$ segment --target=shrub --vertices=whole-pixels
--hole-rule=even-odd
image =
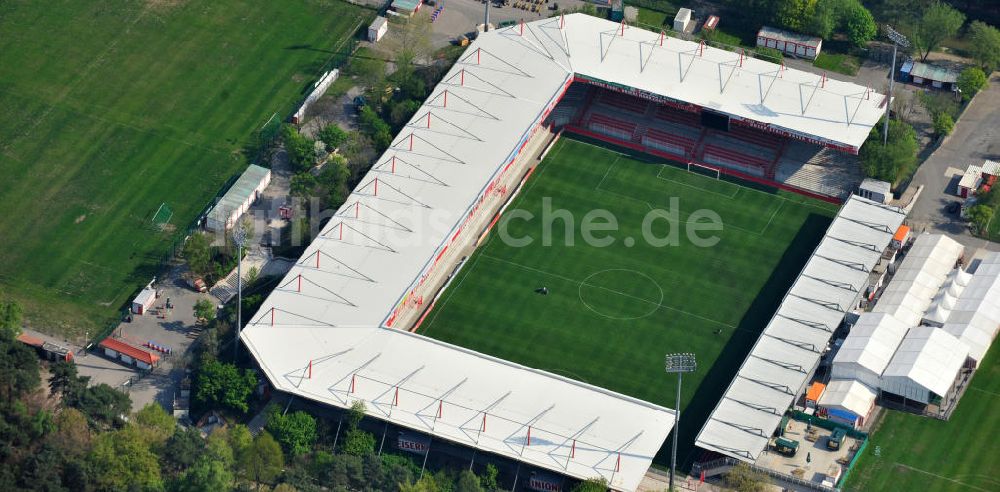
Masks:
[[[952,131],[954,126],[954,122],[951,116],[946,113],[940,113],[933,118],[933,126],[935,134],[939,136],[944,136],[949,135]]]
[[[986,75],[983,70],[977,67],[970,67],[963,70],[957,78],[957,84],[964,100],[969,100],[978,92],[987,86],[988,81]]]

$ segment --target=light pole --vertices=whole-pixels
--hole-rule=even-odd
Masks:
[[[885,34],[893,43],[893,55],[889,73],[889,93],[887,96],[885,118],[883,132],[883,144],[887,146],[888,126],[890,116],[891,98],[892,100],[894,82],[896,59],[897,50],[900,45],[907,49],[910,44],[907,38],[895,30],[887,24],[884,27]]]
[[[238,249],[237,254],[238,263],[237,270],[237,318],[236,337],[234,341],[234,364],[238,358],[238,351],[240,340],[240,334],[242,323],[242,264],[242,251],[245,245],[247,238],[247,231],[242,223],[238,223],[233,232],[233,240]]]
[[[681,399],[681,394],[682,374],[687,373],[694,372],[697,367],[695,354],[691,353],[676,353],[665,355],[665,369],[667,373],[676,373],[678,377],[677,384],[677,393],[675,411],[675,420],[673,428],[673,438],[671,460],[671,466],[669,488],[670,492],[674,490],[674,480],[676,468],[676,458],[678,441]]]

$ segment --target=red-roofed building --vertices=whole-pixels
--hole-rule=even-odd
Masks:
[[[104,349],[105,355],[120,361],[128,365],[134,365],[142,369],[149,369],[158,364],[160,359],[158,355],[152,353],[142,349],[129,345],[120,340],[112,338],[106,338],[100,342],[99,346]]]

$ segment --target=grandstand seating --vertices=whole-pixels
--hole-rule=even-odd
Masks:
[[[729,168],[752,175],[763,177],[771,163],[770,161],[720,146],[706,143],[704,149],[702,158],[705,162]]]
[[[697,140],[685,136],[670,132],[665,131],[654,127],[649,127],[642,136],[641,143],[650,147],[682,156],[691,156]]]
[[[627,141],[631,141],[635,132],[637,124],[630,122],[622,121],[595,111],[591,113],[587,122],[587,127],[596,132]]]
[[[776,166],[774,179],[779,182],[802,189],[830,196],[844,198],[852,193],[863,178],[858,158],[827,148],[802,142],[790,141]]]
[[[600,96],[599,101],[603,105],[636,113],[640,115],[645,114],[649,102],[639,98],[611,91],[603,91]]]
[[[698,115],[624,94],[605,90],[584,84],[572,84],[547,121],[558,126],[570,124],[610,138],[630,146],[677,156],[678,160],[694,160],[783,184],[808,192],[842,198],[850,194],[861,180],[860,168],[856,158],[828,148],[788,139],[749,127],[733,126],[728,132],[704,128]]]

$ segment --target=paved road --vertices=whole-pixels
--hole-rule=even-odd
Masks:
[[[945,233],[969,247],[987,247],[991,250],[1000,251],[1000,245],[970,236],[966,224],[955,215],[947,213],[945,209],[950,202],[961,200],[955,193],[961,174],[968,165],[979,163],[986,159],[1000,159],[1000,71],[993,74],[990,87],[978,95],[956,124],[953,134],[920,166],[910,186],[923,185],[925,189],[908,217],[916,229]]]

